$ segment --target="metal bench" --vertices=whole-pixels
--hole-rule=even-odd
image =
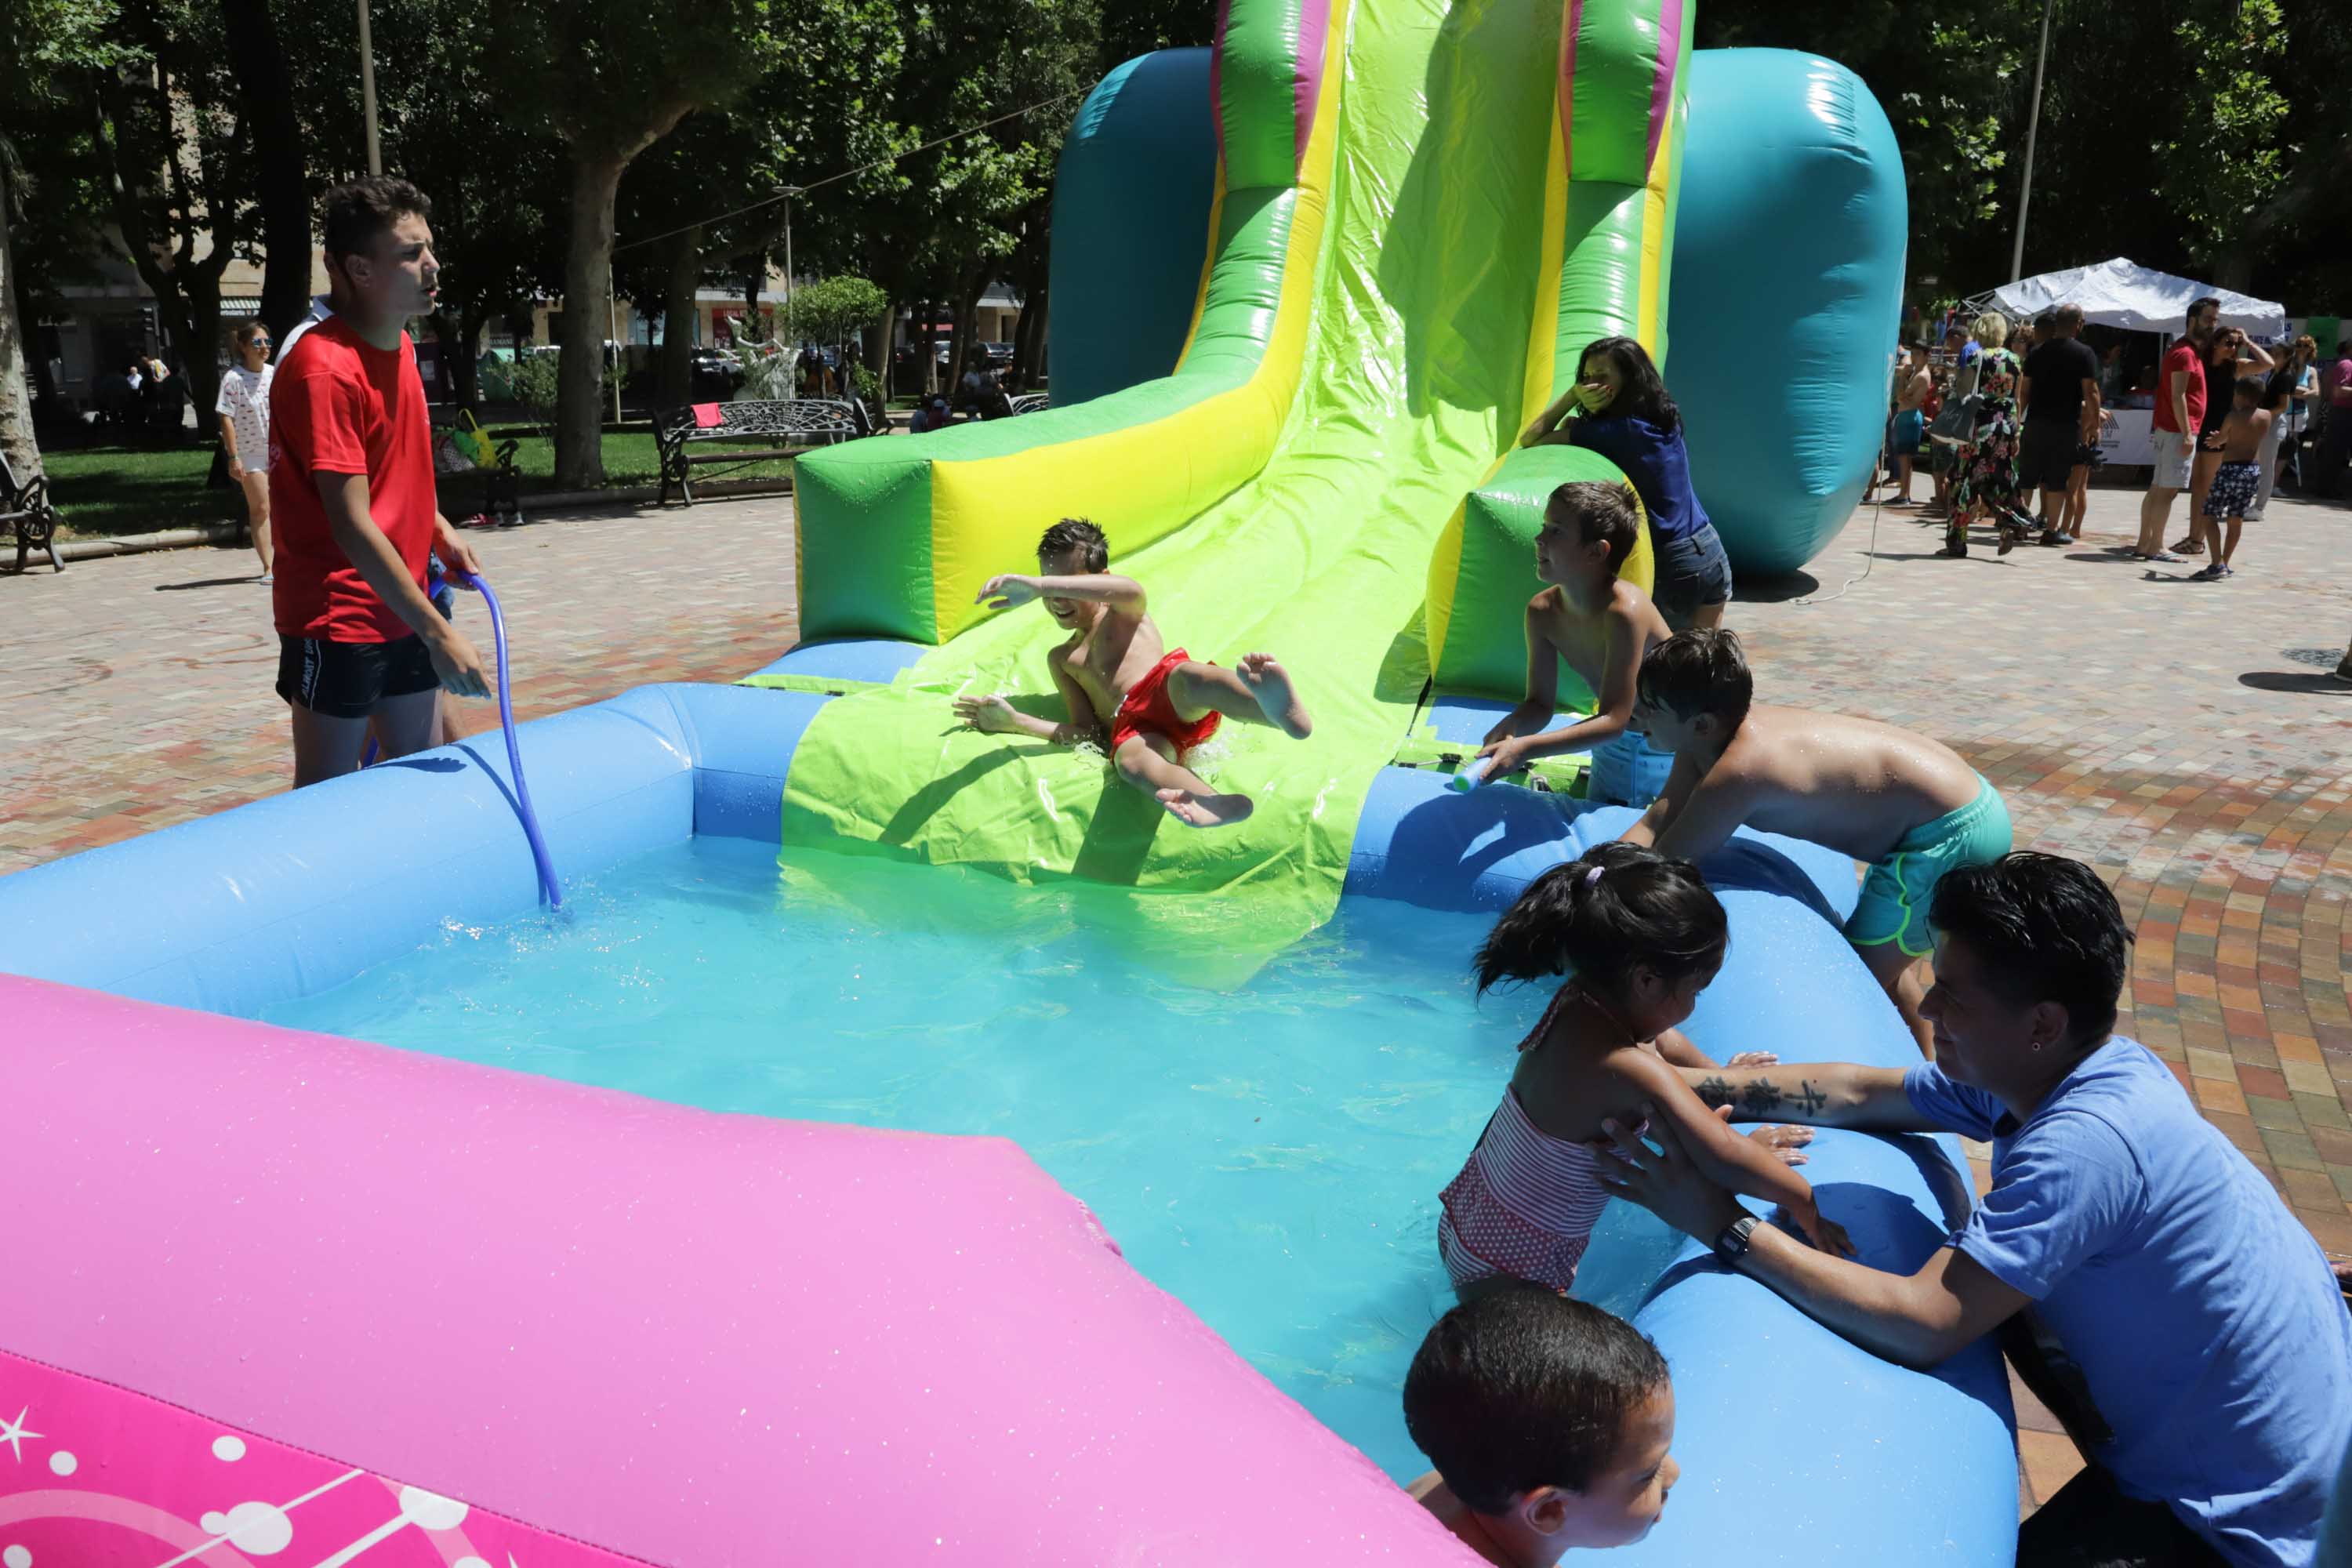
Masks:
[[[691,473],[696,467],[722,466],[719,470],[782,458],[874,433],[873,423],[863,406],[850,401],[803,400],[749,400],[689,405],[664,412],[656,426],[661,469],[660,503],[667,504],[674,487],[688,505],[692,505]]]
[[[54,541],[59,517],[47,499],[46,476],[20,484],[4,452],[0,452],[0,522],[12,526],[16,544],[16,573],[26,572],[30,551],[43,550],[55,571],[62,572],[64,563]]]
[[[1017,416],[1042,411],[1050,406],[1050,396],[1046,394],[1028,394],[1011,398],[1012,414]]]

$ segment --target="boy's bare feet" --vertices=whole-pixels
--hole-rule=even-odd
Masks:
[[[1245,655],[1237,662],[1236,673],[1255,697],[1266,721],[1293,739],[1305,739],[1311,733],[1312,721],[1293,689],[1286,673],[1271,655],[1253,652]]]
[[[1157,790],[1156,796],[1171,816],[1191,826],[1206,828],[1236,824],[1250,816],[1254,805],[1249,796],[1238,794],[1208,794],[1176,788]]]

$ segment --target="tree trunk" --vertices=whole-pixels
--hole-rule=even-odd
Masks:
[[[573,154],[569,238],[562,316],[555,441],[555,485],[561,490],[601,489],[604,479],[601,445],[604,411],[604,338],[611,310],[609,266],[614,233],[615,194],[627,160]]]
[[[692,360],[697,319],[695,297],[701,269],[701,226],[696,225],[677,237],[666,281],[663,312],[664,332],[656,382],[658,407],[678,407],[691,401]]]
[[[921,377],[918,394],[926,395],[938,390],[937,343],[937,301],[927,298],[920,302],[919,332],[918,338],[920,349]]]
[[[185,297],[188,335],[180,351],[186,390],[196,412],[196,429],[200,438],[217,430],[213,413],[219,389],[221,372],[219,349],[224,337],[220,310],[219,268],[202,264],[176,270]],[[217,253],[225,262],[226,250]]]
[[[1045,346],[1049,321],[1049,294],[1042,283],[1024,297],[1024,308],[1016,330],[1014,373],[1024,390],[1034,391],[1047,377]]]
[[[448,367],[456,401],[459,407],[470,409],[478,407],[479,394],[478,373],[479,342],[488,316],[478,302],[462,309],[458,322],[458,335],[452,352],[453,357]]]
[[[14,194],[8,180],[8,160],[0,157],[0,450],[5,450],[9,467],[20,484],[42,476],[43,468],[35,433],[26,376],[26,324],[19,312],[19,294],[10,227]]]
[[[277,342],[307,315],[311,277],[310,205],[305,183],[305,151],[286,59],[268,0],[220,0],[226,49],[238,85],[243,119],[251,129],[257,166],[254,195],[258,204],[266,260],[259,314]]]
[[[979,300],[987,284],[990,264],[984,262],[976,265],[961,275],[960,295],[956,303],[949,367],[953,384],[960,389],[966,362],[978,342],[977,310]]]

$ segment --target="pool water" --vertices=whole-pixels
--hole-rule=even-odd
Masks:
[[[772,846],[696,838],[572,887],[567,909],[490,928],[450,927],[423,949],[326,993],[270,1008],[265,1019],[725,1111],[1011,1138],[1094,1210],[1133,1265],[1189,1306],[1251,1363],[1399,1479],[1424,1468],[1402,1425],[1398,1391],[1413,1350],[1452,1295],[1434,1246],[1438,1192],[1459,1168],[1507,1080],[1515,1047],[1548,999],[1534,990],[1475,999],[1466,961],[1490,921],[1362,900],[1269,962],[1223,965],[1169,921],[1177,900],[1139,917],[1136,895],[1087,883],[1023,889],[978,872],[814,853],[780,867]],[[1642,1212],[1613,1204],[1585,1261],[1577,1293],[1628,1314],[1678,1241]]]

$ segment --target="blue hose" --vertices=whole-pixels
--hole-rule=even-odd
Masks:
[[[551,907],[561,908],[562,890],[531,802],[520,760],[512,710],[508,644],[500,604],[487,581],[478,574],[461,571],[449,574],[451,580],[481,595],[488,608],[492,621],[498,673],[498,695],[501,721],[519,813],[535,864],[541,891]],[[372,736],[361,766],[367,766],[377,748]]]

